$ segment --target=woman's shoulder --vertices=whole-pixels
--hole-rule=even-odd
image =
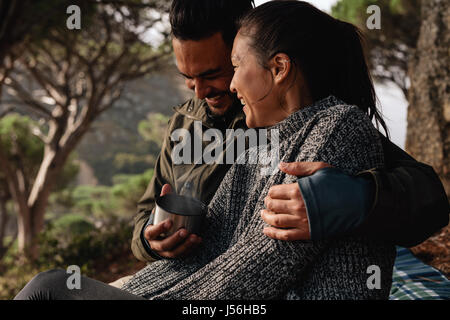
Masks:
[[[315,119],[323,119],[335,122],[339,121],[350,122],[354,122],[355,120],[362,121],[366,121],[371,122],[368,114],[361,110],[358,106],[349,104],[343,102],[338,104],[322,109],[316,113]]]
[[[384,162],[383,158],[382,147],[379,133],[366,113],[356,106],[343,103],[335,103],[322,108],[317,108],[310,119],[308,125],[304,127],[292,141],[296,141],[297,145],[296,161],[320,161],[328,163],[343,170],[349,174],[353,174],[366,169],[382,167]]]
[[[310,122],[311,127],[322,132],[330,132],[332,131],[341,136],[346,134],[355,130],[365,137],[370,136],[377,139],[378,135],[378,132],[368,114],[355,105],[347,104],[343,102],[319,110],[315,113]]]
[[[298,140],[298,136],[310,133],[311,130],[324,132],[334,130],[338,127],[360,127],[372,131],[373,124],[367,113],[362,110],[358,106],[346,103],[340,99],[333,96],[330,96],[317,102],[310,106],[300,110],[291,116],[290,123],[298,127],[297,132],[289,137],[293,140]]]

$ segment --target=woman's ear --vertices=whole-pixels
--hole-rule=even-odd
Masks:
[[[271,60],[271,67],[270,67],[273,77],[275,83],[280,83],[284,81],[288,76],[290,72],[292,67],[292,63],[290,59],[286,54],[282,53],[277,53]]]

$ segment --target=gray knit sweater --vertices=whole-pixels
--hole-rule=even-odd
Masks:
[[[183,259],[155,261],[140,271],[121,288],[149,299],[387,299],[390,291],[395,251],[393,246],[355,237],[343,237],[319,242],[274,240],[264,235],[262,231],[266,225],[259,214],[264,207],[264,199],[270,187],[277,184],[294,182],[297,178],[287,175],[276,169],[273,175],[261,175],[261,164],[234,164],[225,177],[209,206],[203,233],[203,245],[191,256]],[[323,161],[341,169],[350,175],[366,169],[383,167],[382,147],[376,130],[367,116],[355,106],[350,106],[331,96],[293,114],[270,129],[279,129],[280,161]],[[366,272],[370,265],[377,265],[381,271],[381,289],[368,289],[367,282],[371,274]],[[247,151],[246,157],[259,150],[254,148]]]

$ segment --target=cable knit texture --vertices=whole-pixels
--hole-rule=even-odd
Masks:
[[[349,236],[316,242],[306,241],[279,241],[265,236],[262,231],[266,225],[259,214],[264,207],[264,200],[270,187],[278,184],[295,182],[298,177],[288,176],[277,169],[270,175],[261,175],[261,170],[268,159],[261,159],[260,164],[236,164],[231,167],[209,205],[202,234],[204,243],[194,254],[184,259],[164,260],[153,262],[140,271],[121,288],[149,299],[388,299],[396,250],[393,246],[358,237]],[[378,133],[367,116],[355,106],[348,105],[332,96],[298,111],[270,129],[279,129],[279,152],[281,161],[323,161],[341,169],[350,175],[363,170],[383,167],[383,155]],[[366,269],[371,265],[378,265],[381,271],[381,289],[369,289],[367,283],[369,276]],[[244,155],[248,160],[251,155],[262,155],[260,148],[250,148]]]

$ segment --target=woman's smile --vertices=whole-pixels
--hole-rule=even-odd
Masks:
[[[248,38],[238,34],[235,40],[231,58],[234,68],[234,76],[230,85],[230,90],[236,93],[238,98],[243,106],[243,110],[246,116],[246,122],[248,127],[252,128],[257,127],[268,126],[273,119],[273,113],[277,107],[272,90],[271,72],[260,65],[256,56],[251,49],[248,43]],[[268,115],[272,113],[272,117]]]
[[[230,85],[230,91],[236,93],[238,98],[243,106],[243,110],[246,117],[246,123],[249,128],[262,127],[269,127],[286,118],[291,113],[297,110],[301,104],[299,94],[292,95],[288,92],[301,91],[301,97],[307,96],[303,90],[299,90],[302,77],[298,75],[293,76],[296,71],[290,68],[290,60],[288,56],[282,53],[278,54],[267,64],[261,63],[259,57],[255,52],[248,37],[238,33],[235,39],[231,55],[231,59],[234,70],[234,75]],[[283,95],[283,99],[279,98]]]
[[[246,105],[245,99],[238,95],[239,96],[237,96],[240,101],[240,102],[244,109]]]

